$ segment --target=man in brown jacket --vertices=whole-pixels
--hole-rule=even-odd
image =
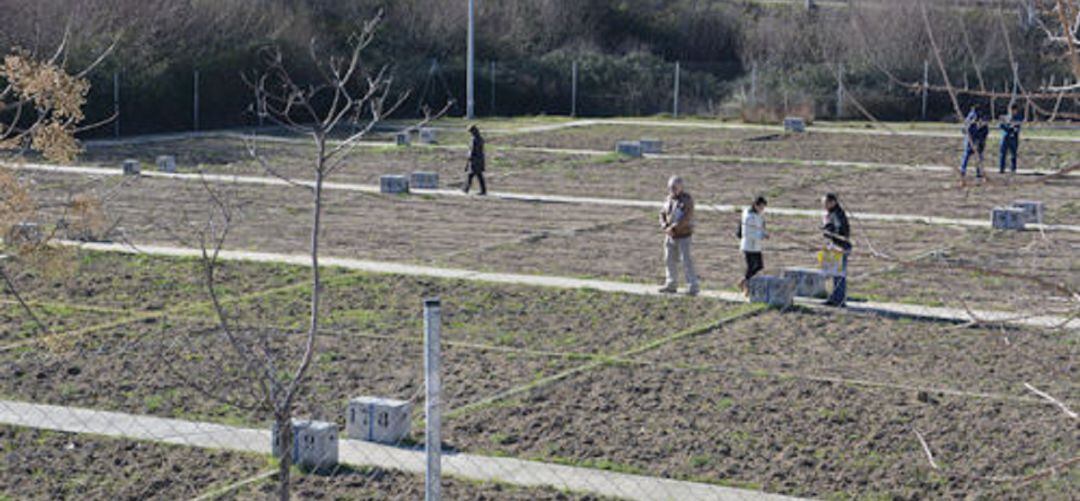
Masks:
[[[689,289],[687,293],[692,296],[699,293],[699,284],[691,254],[691,243],[693,230],[694,204],[692,197],[684,189],[683,179],[674,175],[668,182],[669,194],[660,213],[660,225],[665,234],[666,283],[659,291],[665,293],[675,293],[677,289],[679,261],[683,264]]]

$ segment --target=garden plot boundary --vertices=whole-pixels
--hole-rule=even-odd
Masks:
[[[657,201],[503,192],[492,192],[487,195],[493,199],[520,202],[575,204],[648,209],[660,209],[664,202]],[[299,186],[312,188],[313,182],[304,180],[288,180],[267,176],[250,176],[198,173],[169,173],[148,171],[139,174],[146,177],[195,182],[229,183],[292,188]],[[906,223],[979,228],[992,228],[990,220],[966,219],[903,214],[891,214],[848,212],[849,217],[854,220]],[[124,176],[123,170],[113,168],[67,165],[29,164],[0,163],[1,167],[16,170],[80,176]],[[325,182],[322,187],[327,190],[345,191],[374,194],[380,193],[380,186],[351,183]],[[821,216],[821,210],[775,207],[769,207],[770,214],[787,217],[814,218]],[[704,212],[733,213],[741,212],[746,206],[722,204],[699,204],[697,209]],[[452,197],[468,197],[469,195],[455,189],[412,189],[413,194]],[[1080,225],[1048,224],[1028,224],[1027,228],[1040,231],[1057,231],[1080,232]]]
[[[569,490],[636,500],[683,499],[707,499],[729,501],[782,501],[796,498],[760,492],[706,484],[509,458],[500,458],[458,453],[445,453],[442,460],[442,471],[448,476],[480,481],[495,481],[525,486],[558,486]],[[263,454],[270,454],[270,431],[216,424],[68,407],[0,400],[0,423],[17,426],[74,433],[86,433],[118,438],[145,440],[197,447]],[[397,448],[367,442],[343,439],[339,442],[341,463],[369,466],[423,474],[426,464],[423,450]]]
[[[640,295],[661,295],[656,285],[551,276],[485,272],[453,268],[444,268],[383,261],[374,261],[323,256],[320,260],[322,265],[372,273],[390,274],[569,289],[584,289]],[[959,323],[1001,324],[1042,328],[1080,329],[1080,316],[1033,315],[1001,311],[980,311],[958,308],[937,307],[868,301],[864,303],[849,303],[847,311],[872,313],[886,316],[920,318]],[[202,255],[202,249],[150,244],[134,246],[130,244],[61,241],[57,244],[91,251],[181,257],[197,257]],[[238,250],[223,250],[220,254],[221,259],[233,261],[246,261],[310,266],[310,256]],[[729,302],[746,303],[745,298],[739,293],[704,289],[702,296]],[[799,299],[796,304],[811,307],[821,307],[818,300]]]

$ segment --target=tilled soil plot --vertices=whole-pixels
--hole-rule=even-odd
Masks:
[[[706,334],[673,342],[636,358],[657,367],[679,367],[736,374],[768,374],[801,378],[834,378],[917,390],[924,389],[932,395],[935,389],[970,394],[974,398],[985,393],[986,398],[1037,403],[1041,401],[1023,385],[1028,383],[1066,402],[1080,400],[1080,369],[1075,365],[1080,359],[1080,333],[1015,329],[960,328],[952,324],[901,319],[895,321],[867,315],[849,314],[839,317],[825,313],[799,310],[785,312],[771,311],[729,324]]]
[[[1070,499],[1079,495],[1076,468],[1024,483],[1025,476],[1074,458],[1078,452],[1076,423],[1051,406],[939,396],[921,400],[915,392],[902,392],[793,379],[699,371],[664,370],[630,366],[591,371],[534,392],[511,404],[483,409],[450,421],[447,440],[456,445],[514,455],[577,462],[652,474],[747,486],[799,496],[914,499],[977,496],[1017,499]],[[915,431],[921,432],[942,470],[934,471],[929,465]]]
[[[57,500],[107,499],[122,500],[158,499],[163,500],[190,499],[219,490],[272,469],[266,458],[256,455],[102,437],[96,435],[63,433],[6,426],[0,426],[0,442],[8,457],[0,468],[0,495],[10,499]],[[292,495],[302,499],[418,499],[423,497],[424,481],[422,476],[388,470],[340,466],[331,475],[297,474],[292,475]],[[564,492],[548,488],[524,488],[500,484],[473,482],[444,478],[442,482],[443,494],[449,499],[496,500],[593,500],[599,497]],[[277,481],[271,477],[224,493],[214,499],[239,500],[265,500],[276,496]]]
[[[702,159],[635,159],[514,151],[493,149],[489,154],[489,187],[496,191],[652,200],[663,197],[668,176],[682,175],[702,201],[730,204],[747,204],[755,194],[766,194],[774,206],[816,208],[824,192],[836,192],[854,209],[865,212],[988,219],[990,209],[1022,199],[1043,201],[1047,205],[1047,222],[1080,224],[1080,213],[1068,210],[1080,189],[1080,176],[1049,179],[1034,176],[1000,177],[993,171],[990,181],[977,185],[971,177],[967,188],[959,187],[955,173],[887,168],[832,167],[724,162]],[[381,175],[427,171],[439,173],[443,188],[462,187],[465,151],[419,148],[367,148],[359,150],[352,161],[335,173],[335,182],[377,184]],[[241,150],[245,147],[237,140],[200,139],[198,145],[187,141],[174,144],[138,146],[151,151],[192,151],[189,163],[181,162],[179,170],[258,176],[269,175],[261,165],[248,158],[223,155],[219,162],[199,162],[205,150]],[[303,179],[310,178],[306,145],[267,145],[264,153],[278,173]],[[115,167],[128,152],[112,147],[88,150],[84,161]]]
[[[87,311],[64,305],[49,304],[43,305],[30,305],[37,321],[30,317],[20,305],[6,304],[0,304],[0,346],[10,343],[23,341],[44,334],[41,327],[36,321],[42,322],[47,332],[62,332],[89,325],[93,325],[104,322],[116,317],[120,314],[101,311]]]
[[[191,499],[209,491],[254,475],[261,469],[267,469],[267,462],[258,456],[128,440],[110,439],[94,435],[61,433],[0,425],[0,441],[6,457],[0,466],[0,496],[9,499],[59,500],[110,499],[117,500],[170,499]]]
[[[424,499],[424,476],[378,469],[365,469],[359,470],[343,468],[333,475],[307,475],[296,478],[291,490],[294,497],[301,499],[332,499],[373,500],[392,499],[409,500]],[[550,488],[525,488],[504,484],[463,481],[444,477],[442,481],[442,494],[445,499],[488,501],[586,501],[606,499],[591,495],[570,493]],[[276,497],[276,484],[264,482],[217,498],[223,500],[262,500]]]
[[[1074,290],[1080,287],[1080,275],[1074,247],[1080,244],[1080,234],[1061,232],[1043,236],[1036,233],[1007,233],[920,224],[875,222],[852,220],[856,248],[849,265],[849,292],[854,295],[879,300],[988,309],[1015,309],[1019,311],[1068,311],[1076,306],[1059,284]],[[556,236],[459,255],[447,260],[448,265],[560,275],[580,275],[661,283],[664,276],[662,236],[647,215],[637,220],[577,236]],[[700,214],[692,248],[699,274],[709,288],[730,288],[740,279],[746,267],[733,234],[739,219],[734,214]],[[815,219],[774,219],[766,215],[771,239],[765,242],[765,274],[780,275],[786,267],[816,267],[816,253],[822,244]]]
[[[810,132],[803,134],[792,134],[755,130],[716,130],[676,127],[654,127],[599,125],[532,134],[520,134],[497,139],[499,143],[520,146],[603,150],[612,152],[617,141],[653,138],[663,140],[665,153],[714,155],[765,158],[784,158],[808,160],[834,160],[910,164],[959,166],[962,153],[962,133],[959,125],[955,131],[955,138],[923,137]],[[1055,169],[1080,160],[1080,144],[1073,142],[1022,139],[1019,169]],[[994,133],[988,142],[984,166],[996,171],[998,166],[999,134]]]
[[[221,333],[204,323],[176,320],[139,323],[82,336],[72,349],[59,352],[30,348],[1,353],[3,372],[0,376],[0,390],[6,398],[25,401],[258,426],[270,422],[271,414],[255,405],[258,392],[255,380],[242,370],[244,363]],[[317,356],[308,374],[306,391],[298,397],[296,414],[334,421],[343,427],[347,400],[365,395],[416,401],[414,416],[421,416],[424,386],[423,345],[415,339],[372,338],[346,333],[328,333],[317,339]],[[521,355],[502,351],[458,347],[448,343],[443,352],[443,399],[449,410],[584,363],[569,357]],[[291,367],[302,355],[304,335],[294,332],[269,336],[280,363]],[[241,339],[258,339],[250,328],[240,328],[234,336]]]

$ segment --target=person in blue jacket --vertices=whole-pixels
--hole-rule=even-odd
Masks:
[[[1002,137],[1000,149],[999,166],[1000,173],[1004,174],[1006,169],[1006,161],[1008,156],[1011,155],[1011,172],[1015,173],[1017,169],[1017,160],[1021,129],[1023,118],[1018,112],[1015,105],[1009,105],[1009,113],[1005,120],[999,126],[1002,131]]]
[[[961,167],[961,177],[965,177],[969,162],[972,156],[977,156],[976,173],[976,179],[983,179],[983,166],[986,141],[989,134],[989,125],[986,119],[974,105],[965,119],[964,128],[964,152]]]

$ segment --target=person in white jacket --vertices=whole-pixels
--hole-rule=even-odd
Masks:
[[[739,284],[739,288],[746,295],[748,291],[748,284],[751,278],[761,271],[764,267],[763,254],[762,256],[763,245],[762,241],[768,238],[764,217],[764,212],[768,202],[764,197],[760,196],[755,199],[754,204],[743,211],[739,234],[740,240],[740,249],[744,254],[746,265],[746,272]]]

